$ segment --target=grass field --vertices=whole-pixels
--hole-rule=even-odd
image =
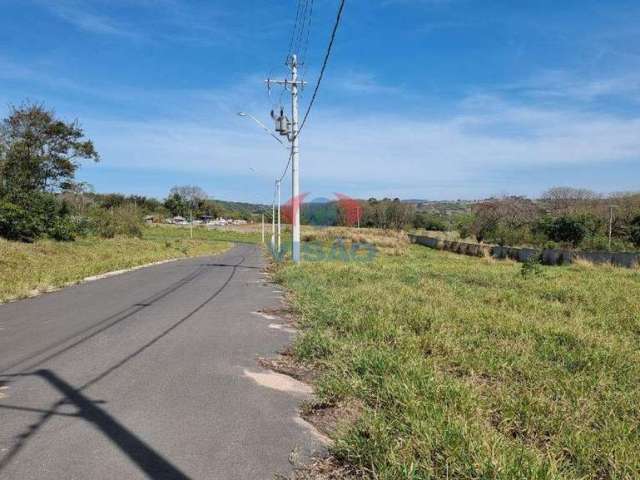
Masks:
[[[582,265],[546,268],[522,276],[522,265],[462,256],[411,245],[403,256],[382,255],[370,263],[308,262],[298,268],[287,263],[277,268],[275,278],[289,289],[304,332],[295,343],[295,356],[321,371],[316,383],[320,406],[359,404],[362,413],[354,424],[335,433],[334,456],[377,479],[640,479],[640,271]]]
[[[163,260],[220,253],[230,247],[230,243],[223,241],[214,242],[200,239],[193,240],[146,235],[144,239],[126,238],[106,239],[81,239],[74,242],[58,242],[45,240],[30,244],[11,242],[0,239],[0,302],[22,298],[78,281],[86,277]]]
[[[256,244],[261,242],[261,234],[255,225],[249,225],[245,227],[210,229],[203,226],[193,227],[193,239],[197,240],[213,242],[232,242],[251,243]],[[161,240],[190,239],[191,232],[189,228],[185,226],[161,225],[148,226],[144,230],[144,239]],[[268,233],[268,238],[270,238],[270,229]]]

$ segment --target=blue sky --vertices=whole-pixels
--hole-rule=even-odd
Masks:
[[[502,1],[458,0],[347,0],[344,19],[320,94],[301,140],[302,190],[314,197],[331,197],[335,191],[358,197],[381,196],[439,199],[476,198],[510,193],[534,196],[554,185],[572,185],[604,192],[640,190],[640,2],[609,0]],[[103,156],[100,164],[83,166],[78,175],[101,192],[141,193],[162,198],[174,184],[198,184],[216,199],[271,202],[272,184],[286,162],[286,152],[251,122],[234,114],[242,109],[267,122],[269,110],[278,103],[279,91],[268,95],[263,79],[286,75],[284,61],[295,16],[295,0],[245,0],[241,2],[205,0],[0,0],[0,104],[4,107],[28,99],[45,103],[65,119],[78,119]],[[314,83],[339,0],[316,0],[305,79]],[[309,100],[310,88],[302,95],[303,108]]]

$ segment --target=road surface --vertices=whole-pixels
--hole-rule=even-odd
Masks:
[[[270,356],[291,341],[290,334],[253,312],[282,305],[276,287],[264,281],[263,262],[257,246],[240,245],[219,256],[185,260],[141,269],[19,302],[0,305],[0,479],[44,479],[269,479],[290,470],[289,455],[294,448],[304,456],[323,449],[319,440],[297,416],[297,408],[307,393],[283,382],[266,385],[274,379],[256,365],[258,356]]]

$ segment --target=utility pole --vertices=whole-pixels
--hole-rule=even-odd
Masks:
[[[299,140],[298,136],[299,130],[298,96],[297,61],[297,55],[292,55],[291,61],[292,81],[291,91],[292,93],[292,186],[292,256],[294,263],[300,263],[300,198],[299,169]]]
[[[274,251],[275,247],[275,197],[272,203],[272,226],[271,245],[271,250]]]
[[[277,209],[277,250],[279,254],[281,251],[281,181],[276,179],[277,197],[278,206]]]
[[[265,240],[265,228],[264,213],[262,213],[261,216],[261,237],[262,243],[264,246]]]
[[[616,208],[613,204],[608,207],[610,208],[609,229],[608,247],[609,251],[611,251],[612,237],[613,219],[614,215],[613,217],[614,208]]]
[[[300,192],[299,169],[300,156],[299,149],[299,112],[298,103],[299,87],[302,87],[307,83],[298,79],[298,64],[297,55],[291,55],[289,65],[291,72],[291,79],[279,80],[266,80],[268,85],[272,84],[283,85],[285,88],[289,87],[291,91],[292,101],[292,107],[291,132],[288,131],[288,123],[285,118],[280,117],[276,119],[278,132],[282,135],[286,135],[291,145],[292,194],[292,258],[295,263],[300,263],[301,258],[300,253]]]

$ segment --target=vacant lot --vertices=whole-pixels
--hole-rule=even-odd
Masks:
[[[193,229],[193,239],[212,242],[230,242],[257,243],[261,242],[261,234],[256,225],[246,225],[248,226],[228,227],[214,228],[210,229],[205,226],[195,226]],[[144,229],[144,239],[163,240],[190,239],[191,235],[191,229],[187,226],[161,225],[153,225]],[[271,225],[266,233],[266,240],[270,240],[270,231]]]
[[[437,478],[466,479],[640,479],[640,271],[584,266],[532,269],[522,276],[522,265],[465,257],[411,245],[403,256],[381,256],[371,263],[309,262],[300,267],[284,264],[275,275],[291,292],[304,332],[295,345],[295,355],[322,371],[316,385],[322,406],[358,404],[359,420],[349,428],[338,430],[333,451],[339,460],[355,465],[375,478],[392,480]]]
[[[232,244],[221,241],[217,242],[158,237],[146,238],[146,234],[144,239],[126,238],[106,239],[83,239],[72,242],[58,242],[45,240],[30,244],[0,240],[0,302],[25,297],[78,281],[86,277],[163,260],[193,256],[216,254],[228,249]]]

